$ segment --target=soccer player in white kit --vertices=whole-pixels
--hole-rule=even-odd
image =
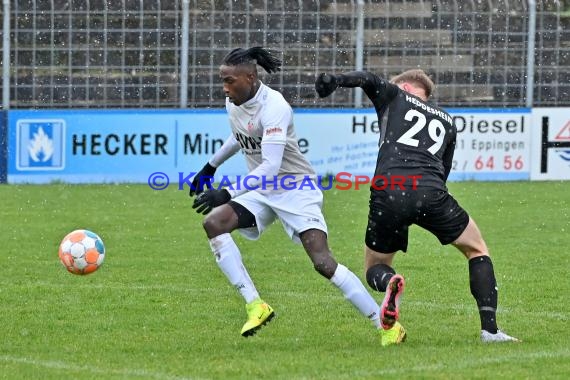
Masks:
[[[302,244],[318,273],[330,280],[359,311],[371,320],[382,336],[379,317],[380,307],[354,273],[333,258],[327,242],[327,226],[322,213],[323,194],[315,182],[316,175],[309,163],[300,151],[294,129],[292,108],[280,93],[263,84],[257,74],[257,64],[269,73],[280,71],[281,61],[264,48],[253,47],[248,49],[236,48],[226,55],[220,68],[220,72],[232,134],[193,179],[190,195],[197,195],[193,205],[197,212],[206,214],[203,225],[218,266],[244,299],[246,303],[247,319],[240,333],[245,337],[252,336],[275,315],[273,308],[261,298],[243,263],[239,249],[232,238],[231,232],[237,230],[248,239],[256,240],[275,219],[279,219],[289,237],[294,241]],[[215,171],[221,164],[240,150],[244,155],[248,165],[247,186],[234,184],[228,188],[212,189],[211,181]]]

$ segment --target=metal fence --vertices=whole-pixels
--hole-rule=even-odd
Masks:
[[[313,87],[314,79],[319,72],[338,72],[361,69],[369,70],[388,77],[405,69],[418,67],[427,70],[438,86],[433,100],[443,106],[570,106],[570,14],[564,2],[523,0],[384,0],[329,1],[301,0],[3,0],[3,108],[137,108],[220,107],[223,103],[223,93],[218,77],[220,59],[232,48],[261,45],[282,53],[284,67],[280,73],[261,78],[279,91],[296,107],[337,107],[370,106],[359,91],[341,89],[325,100],[317,100]]]

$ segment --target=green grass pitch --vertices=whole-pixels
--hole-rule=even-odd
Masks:
[[[186,190],[154,191],[144,185],[0,185],[0,379],[423,379],[566,379],[570,373],[570,277],[570,182],[531,182],[485,183],[450,183],[451,192],[477,221],[492,252],[499,289],[499,327],[525,341],[520,344],[483,345],[479,340],[479,318],[469,290],[466,260],[452,247],[443,247],[427,232],[412,226],[408,253],[397,256],[394,267],[408,279],[401,309],[401,320],[409,333],[406,344],[382,349],[372,325],[345,301],[338,290],[315,272],[301,247],[289,241],[279,224],[274,224],[258,242],[249,242],[234,234],[248,268],[263,298],[274,307],[278,316],[252,339],[238,335],[246,316],[243,301],[217,268],[201,226],[202,217],[193,211]],[[363,279],[363,240],[368,201],[368,189],[325,192],[325,210],[330,232],[330,244],[336,258]],[[59,241],[69,232],[82,227],[98,233],[106,243],[107,258],[99,272],[86,276],[71,275],[59,264],[57,253]]]

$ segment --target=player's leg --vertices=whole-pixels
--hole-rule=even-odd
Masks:
[[[369,285],[374,290],[385,293],[381,308],[381,318],[382,326],[386,331],[398,326],[400,298],[404,291],[405,281],[403,276],[396,273],[392,266],[393,259],[397,251],[401,250],[405,252],[407,250],[408,232],[407,212],[410,208],[409,196],[401,196],[384,192],[371,193],[370,207],[365,238],[365,262],[366,278]]]
[[[499,330],[497,326],[496,315],[498,300],[498,290],[492,261],[485,242],[478,227],[473,219],[470,217],[467,226],[461,234],[452,244],[460,250],[468,260],[470,287],[471,292],[476,301],[479,311],[481,326],[481,339],[485,342],[517,341],[517,339],[509,336]]]
[[[395,252],[387,253],[378,252],[365,245],[365,274],[368,285],[374,290],[380,292],[385,292],[390,280],[396,273],[392,265]]]
[[[380,328],[379,311],[379,306],[373,298],[367,291],[358,277],[345,266],[337,262],[334,258],[329,248],[326,233],[319,229],[311,228],[300,233],[299,235],[304,248],[312,262],[315,270],[324,277],[331,281],[344,295],[346,299],[350,302],[366,317],[371,320],[375,327]]]
[[[469,271],[469,280],[471,293],[475,299],[479,310],[481,325],[481,329],[493,333],[497,333],[496,312],[498,300],[496,280],[492,263],[487,247],[477,226],[471,217],[465,229],[461,234],[452,244],[461,251],[468,261]]]
[[[378,291],[386,292],[380,308],[381,334],[381,341],[383,346],[400,343],[405,341],[407,334],[404,328],[399,321],[399,312],[400,298],[403,293],[405,282],[403,276],[396,273],[392,267],[392,263],[395,253],[383,253],[375,251],[366,246],[365,249],[365,265],[367,282],[371,288]]]
[[[272,208],[277,214],[284,228],[293,241],[302,243],[304,248],[312,262],[316,271],[324,277],[330,280],[344,295],[347,300],[352,303],[357,310],[371,321],[376,328],[384,332],[380,328],[379,313],[379,306],[356,275],[345,266],[335,260],[328,245],[327,236],[327,227],[322,212],[322,193],[318,190],[304,190],[295,192],[293,191],[273,196],[271,204]]]
[[[478,307],[480,317],[482,333],[482,340],[487,341],[483,336],[488,334],[494,337],[496,342],[506,337],[515,339],[497,331],[496,312],[498,300],[496,280],[491,259],[489,255],[488,249],[479,229],[474,221],[449,193],[438,191],[426,193],[424,207],[421,212],[422,217],[417,224],[433,233],[443,245],[452,244],[461,251],[468,261],[470,289]]]
[[[232,231],[239,227],[240,223],[240,219],[231,204],[229,203],[213,209],[205,218],[203,222],[203,226],[209,239],[209,243],[217,264],[229,281],[239,292],[247,303],[254,301],[259,295],[247,271],[243,265],[241,254],[231,235]],[[242,225],[248,217],[247,213],[241,217]]]
[[[381,310],[380,315],[382,328],[386,330],[390,329],[395,325],[399,318],[400,303],[401,297],[404,291],[405,283],[404,277],[400,274],[396,274],[391,265],[395,253],[383,253],[375,251],[366,246],[365,249],[365,262],[367,282],[371,288],[380,292],[385,292],[384,298],[381,304]]]
[[[256,228],[256,220],[253,214],[241,204],[232,201],[216,208],[206,216],[203,222],[203,226],[209,239],[210,245],[218,266],[232,285],[237,289],[246,302],[246,311],[249,317],[242,329],[241,334],[246,337],[252,335],[263,325],[272,319],[274,315],[273,309],[261,299],[257,290],[250,276],[243,263],[240,251],[231,235],[232,231],[239,228]]]
[[[382,191],[382,192],[371,192],[368,220],[365,236],[365,273],[367,282],[372,289],[381,292],[385,292],[389,282],[396,273],[392,266],[393,259],[397,251],[401,250],[405,252],[407,248],[408,238],[408,228],[407,215],[409,196],[404,197]]]

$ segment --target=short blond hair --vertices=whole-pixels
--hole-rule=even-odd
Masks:
[[[411,69],[391,78],[391,83],[398,84],[406,82],[410,82],[420,86],[425,90],[426,96],[428,99],[433,92],[435,88],[435,84],[423,70],[419,69]]]

